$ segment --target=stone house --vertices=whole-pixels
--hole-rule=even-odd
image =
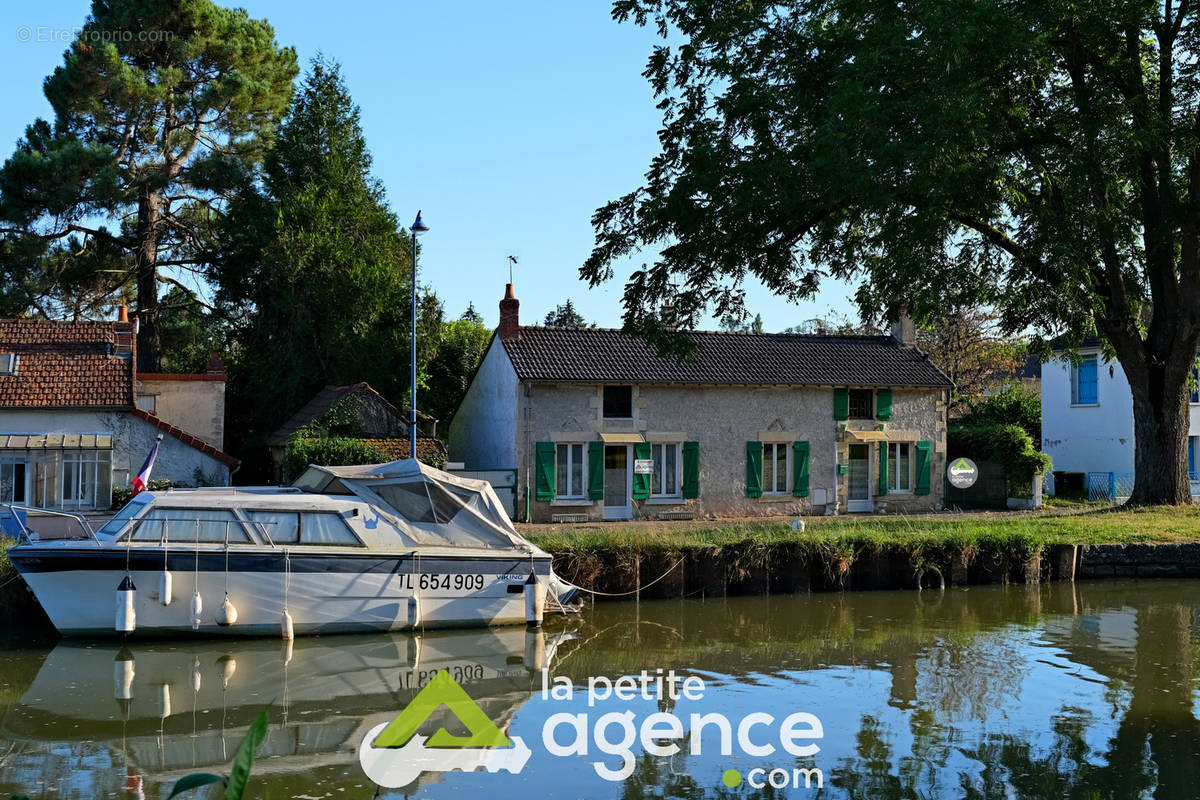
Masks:
[[[275,482],[282,482],[288,439],[299,430],[306,427],[319,429],[320,435],[354,438],[375,446],[390,460],[409,458],[410,451],[408,409],[400,410],[365,382],[342,386],[326,386],[276,430],[268,441]],[[440,468],[446,463],[446,448],[436,437],[437,420],[418,411],[417,457],[421,462]]]
[[[916,347],[911,320],[896,324],[888,337],[694,332],[689,334],[699,349],[695,360],[684,364],[661,356],[643,342],[612,329],[521,327],[518,305],[510,286],[501,305],[501,323],[454,418],[449,435],[449,457],[469,470],[516,469],[520,517],[536,521],[930,511],[942,507],[949,381]]]
[[[239,461],[223,451],[224,375],[216,372],[198,376],[138,375],[136,369],[134,324],[124,319],[116,322],[60,322],[22,319],[0,321],[0,502],[85,512],[109,510],[112,488],[127,488],[161,433],[163,437],[151,477],[188,485],[227,485]],[[169,400],[156,387],[170,385]],[[152,404],[146,397],[161,398]],[[209,365],[219,370],[219,361]]]

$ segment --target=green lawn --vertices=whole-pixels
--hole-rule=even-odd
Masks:
[[[577,525],[522,525],[522,532],[537,545],[556,555],[595,553],[608,551],[653,552],[710,549],[736,545],[790,546],[814,550],[843,549],[895,549],[915,552],[927,548],[955,550],[1023,546],[1030,549],[1059,544],[1100,544],[1200,542],[1200,506],[1166,507],[1127,510],[1079,506],[1038,513],[946,514],[914,516],[852,516],[805,518],[806,531],[792,531],[790,518],[778,520],[601,523]]]

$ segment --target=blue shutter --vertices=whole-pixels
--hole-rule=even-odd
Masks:
[[[1189,479],[1196,475],[1195,462],[1195,457],[1196,441],[1198,437],[1188,437],[1187,459]]]
[[[1088,356],[1077,365],[1076,400],[1077,404],[1098,404],[1098,356]]]

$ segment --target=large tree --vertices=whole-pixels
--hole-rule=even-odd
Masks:
[[[93,0],[91,14],[43,89],[55,120],[35,120],[0,173],[0,218],[4,239],[0,249],[1,300],[34,308],[49,316],[70,315],[82,304],[94,311],[131,282],[136,288],[139,370],[160,371],[158,326],[159,282],[185,286],[162,273],[163,267],[196,268],[207,260],[213,218],[219,214],[228,191],[259,157],[278,117],[287,107],[297,69],[295,51],[277,46],[270,24],[250,18],[245,10],[220,8],[208,0]],[[62,298],[81,298],[75,308]]]
[[[763,3],[734,0],[617,0],[614,17],[657,26],[664,37],[645,69],[664,108],[661,147],[643,187],[597,210],[597,246],[581,272],[594,284],[612,277],[614,261],[647,244],[659,248],[655,262],[634,272],[625,291],[625,325],[630,330],[671,344],[670,330],[693,326],[710,304],[722,315],[741,307],[741,281],[750,275],[789,299],[810,296],[825,276],[861,281],[857,299],[868,318],[878,318],[906,302],[916,317],[928,320],[941,310],[985,302],[1001,309],[1007,327],[1077,337],[1094,330],[1110,342],[1132,386],[1137,476],[1131,503],[1180,503],[1189,501],[1185,446],[1188,423],[1187,382],[1200,338],[1200,46],[1197,4],[1187,0],[1101,0],[1085,3],[1013,0],[821,0]]]
[[[428,391],[424,393],[425,400],[418,399],[422,410],[439,420],[438,431],[444,434],[448,432],[454,415],[484,355],[494,333],[483,321],[472,305],[459,319],[444,322],[441,327],[440,339],[436,351],[427,366],[428,378]]]
[[[243,319],[234,336],[240,343],[230,365],[230,431],[244,445],[252,473],[264,442],[276,428],[325,385],[366,381],[397,406],[405,401],[409,382],[411,243],[387,205],[382,186],[370,173],[371,159],[354,104],[336,65],[317,59],[304,80],[264,162],[261,185],[246,189],[232,202],[220,228],[220,269],[214,273],[219,303]],[[427,291],[421,294],[418,324],[418,366],[423,369],[437,345],[442,314],[439,301]]]

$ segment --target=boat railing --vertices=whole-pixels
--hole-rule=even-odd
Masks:
[[[209,493],[218,492],[233,494],[247,494],[254,495],[284,493],[291,494],[302,494],[303,490],[297,487],[289,486],[238,486],[236,487],[171,487],[166,490],[167,494],[195,492],[205,492]]]
[[[7,511],[7,520],[14,522],[19,531],[17,539],[18,544],[30,544],[40,541],[65,540],[90,540],[99,546],[100,542],[89,521],[82,514],[53,509],[9,503],[0,503],[0,510]],[[31,530],[28,523],[30,516],[37,516],[53,517],[77,522],[84,535],[59,535],[60,531],[51,531]]]

